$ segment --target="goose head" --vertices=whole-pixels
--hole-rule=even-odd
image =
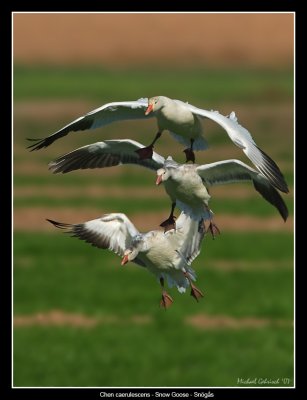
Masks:
[[[125,250],[123,258],[122,257],[121,265],[124,265],[129,262],[134,260],[137,256],[139,252],[140,251],[136,248],[129,248]]]
[[[157,174],[156,185],[158,185],[162,183],[160,182],[164,182],[170,178],[171,174],[171,170],[167,168],[161,168],[157,170]]]
[[[175,162],[171,156],[168,156],[164,163],[163,167],[157,170],[157,174],[156,185],[158,185],[162,182],[166,181],[170,178],[173,177],[176,173],[176,171],[179,166],[179,165],[176,161]]]
[[[145,112],[145,115],[147,115],[151,113],[152,112],[159,111],[165,104],[165,99],[167,99],[163,96],[156,96],[148,99],[148,106]]]

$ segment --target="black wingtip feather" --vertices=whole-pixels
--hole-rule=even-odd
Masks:
[[[289,189],[284,177],[278,166],[272,158],[266,154],[263,150],[256,146],[259,151],[261,154],[265,162],[265,167],[267,168],[262,168],[260,167],[258,168],[262,174],[266,176],[269,181],[278,189],[282,192],[287,193],[289,193]]]
[[[289,214],[288,209],[284,201],[276,189],[272,186],[263,185],[255,180],[253,180],[253,183],[256,190],[270,203],[274,206],[276,207],[284,221],[285,223],[287,219]]]
[[[63,223],[55,221],[50,219],[45,219],[56,227],[61,229],[65,229],[70,227],[71,225],[72,224]]]
[[[48,138],[38,139],[27,139],[31,141],[35,141],[38,143],[35,143],[27,147],[27,149],[30,149],[30,151],[38,150],[44,148],[45,148],[52,144],[56,139],[49,137],[50,138],[46,137]]]
[[[49,136],[41,139],[30,139],[30,141],[37,141],[37,143],[35,143],[27,147],[31,151],[37,150],[48,147],[50,145],[55,141],[65,136],[70,132],[75,131],[82,131],[88,129],[90,129],[93,123],[94,122],[90,119],[84,119],[86,118],[79,120],[76,122],[69,125]]]

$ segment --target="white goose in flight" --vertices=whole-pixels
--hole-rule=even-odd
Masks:
[[[73,131],[83,131],[89,129],[95,129],[109,124],[116,121],[140,119],[156,116],[158,125],[158,131],[154,139],[150,145],[136,150],[141,159],[151,158],[153,153],[153,146],[164,130],[168,130],[174,137],[178,141],[188,147],[184,150],[186,154],[187,161],[195,162],[195,157],[192,149],[199,150],[206,149],[208,145],[203,135],[203,129],[201,121],[204,118],[211,119],[225,129],[228,135],[235,145],[241,148],[245,154],[253,163],[260,172],[279,190],[286,193],[288,192],[288,187],[280,170],[276,163],[256,145],[250,133],[238,123],[234,111],[228,117],[221,114],[217,111],[212,111],[204,110],[178,100],[173,100],[164,96],[157,96],[148,99],[144,98],[136,101],[114,102],[106,104],[78,118],[48,137],[41,139],[29,139],[37,142],[29,147],[33,150],[37,150],[48,146],[58,139]]]
[[[140,159],[136,152],[137,149],[142,148],[142,144],[132,140],[125,140],[108,140],[85,146],[64,155],[49,163],[49,169],[54,173],[65,173],[76,170],[110,167],[125,164],[135,164],[157,171],[157,177],[156,184],[164,183],[164,187],[172,202],[171,212],[169,218],[160,224],[167,230],[174,228],[175,221],[173,213],[176,205],[197,220],[201,218],[210,221],[209,228],[213,236],[220,232],[212,220],[213,214],[208,205],[210,198],[208,191],[209,186],[246,181],[252,181],[255,189],[270,203],[275,206],[284,220],[288,217],[287,207],[280,195],[268,179],[239,160],[227,160],[203,165],[191,164],[179,164],[170,157],[166,159],[154,151],[151,159]]]
[[[201,243],[205,233],[202,221],[195,221],[182,212],[176,222],[176,228],[165,233],[161,231],[155,230],[145,233],[140,233],[126,215],[121,213],[110,213],[99,218],[78,224],[66,224],[47,219],[53,225],[64,230],[74,236],[102,249],[108,249],[122,257],[121,265],[125,265],[129,260],[148,269],[160,282],[162,290],[161,307],[167,308],[173,303],[173,299],[166,291],[164,287],[165,279],[170,287],[176,286],[180,293],[185,292],[187,287],[191,287],[191,295],[197,300],[203,296],[202,292],[191,282],[196,280],[196,273],[190,266],[193,260],[199,255]]]

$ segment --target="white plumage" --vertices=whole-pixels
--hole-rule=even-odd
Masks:
[[[166,278],[169,287],[176,286],[179,292],[183,294],[188,286],[191,286],[191,294],[197,299],[202,296],[200,291],[193,285],[192,280],[196,280],[196,275],[190,265],[200,252],[200,247],[204,234],[204,230],[202,220],[198,221],[193,220],[187,215],[182,212],[176,223],[176,228],[165,233],[161,231],[155,230],[145,233],[140,233],[126,215],[121,213],[111,213],[94,220],[79,224],[69,224],[56,222],[48,219],[53,225],[70,233],[74,236],[102,249],[109,249],[119,256],[123,257],[122,265],[130,261],[147,268],[152,273],[160,280],[162,287]],[[161,306],[168,307],[173,301],[163,287]]]
[[[37,150],[48,146],[58,139],[66,135],[72,131],[81,131],[89,129],[93,129],[104,126],[116,121],[136,119],[144,119],[152,116],[156,116],[159,131],[151,144],[145,148],[136,150],[140,158],[150,158],[155,141],[159,138],[164,130],[170,131],[173,135],[175,139],[189,147],[186,151],[187,159],[194,161],[194,156],[193,149],[198,150],[208,148],[207,142],[203,136],[203,127],[201,121],[204,117],[214,121],[224,128],[228,135],[235,145],[242,149],[245,154],[253,163],[263,176],[267,177],[271,184],[283,192],[288,192],[288,187],[281,172],[275,162],[257,146],[249,132],[238,123],[234,111],[227,117],[216,111],[212,111],[204,110],[178,100],[173,100],[164,96],[157,96],[149,99],[143,98],[136,101],[116,102],[106,104],[75,120],[58,131],[51,135],[43,139],[38,139],[36,143],[29,147],[33,150]]]
[[[80,169],[109,167],[124,164],[136,164],[157,171],[157,183],[163,182],[166,191],[174,204],[197,220],[201,218],[211,220],[213,215],[208,206],[211,197],[208,192],[209,187],[222,184],[248,181],[252,182],[256,190],[271,204],[277,208],[283,219],[287,219],[288,211],[283,199],[268,179],[252,168],[238,160],[227,160],[203,165],[191,164],[179,164],[170,157],[166,159],[154,151],[151,159],[140,160],[135,150],[142,148],[142,144],[131,140],[108,140],[82,147],[64,155],[49,163],[49,169],[54,173],[65,173]],[[170,218],[166,221],[172,226],[172,212]]]

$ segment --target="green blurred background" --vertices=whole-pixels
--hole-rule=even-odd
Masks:
[[[166,386],[191,386],[195,387],[238,386],[238,379],[257,378],[277,379],[290,378],[288,385],[293,386],[293,23],[293,15],[287,14],[14,14],[14,313],[14,386]],[[26,137],[45,137],[81,115],[107,102],[129,100],[160,94],[187,101],[201,108],[218,110],[225,115],[235,110],[240,123],[252,133],[257,144],[278,163],[290,187],[290,193],[283,196],[290,211],[290,218],[285,224],[276,211],[256,193],[251,185],[243,184],[213,188],[211,205],[222,233],[214,242],[208,235],[203,243],[202,252],[193,265],[198,275],[197,286],[206,294],[198,305],[188,293],[181,295],[174,289],[169,290],[175,302],[166,312],[158,308],[160,287],[151,274],[131,263],[122,269],[119,257],[62,234],[47,223],[45,217],[71,223],[83,222],[109,212],[125,212],[141,231],[156,229],[169,212],[169,201],[161,187],[154,187],[154,173],[131,166],[89,171],[77,171],[63,176],[49,174],[47,162],[68,151],[102,139],[131,138],[147,145],[156,131],[155,120],[121,122],[95,131],[69,135],[42,151],[29,153]],[[211,146],[209,151],[197,153],[198,164],[236,157],[248,163],[242,152],[234,146],[222,128],[206,120],[207,138]],[[166,134],[154,148],[163,155],[171,155],[180,162],[184,161],[183,148]]]

